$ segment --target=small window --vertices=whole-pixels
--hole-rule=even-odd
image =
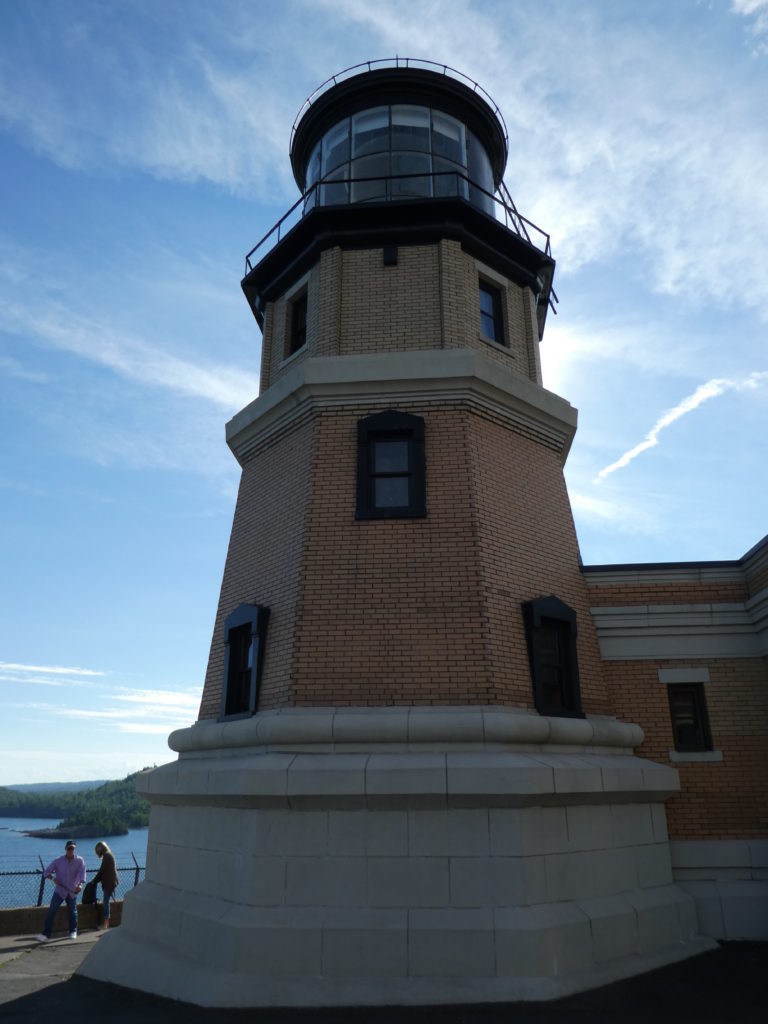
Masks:
[[[539,713],[550,716],[582,717],[576,643],[576,613],[556,597],[552,596],[524,603],[522,607],[533,687],[534,702]]]
[[[358,422],[358,470],[356,519],[426,517],[425,488],[424,422],[420,417],[388,410]]]
[[[481,331],[484,337],[503,345],[504,343],[501,290],[482,280],[479,283],[479,296]]]
[[[700,752],[713,750],[703,683],[697,683],[668,685],[668,692],[670,712],[674,738],[675,750],[679,752]]]
[[[226,718],[254,714],[257,708],[269,608],[251,604],[241,604],[225,621],[225,662],[221,717]]]
[[[305,345],[307,338],[307,292],[305,290],[289,302],[289,317],[290,321],[287,351],[286,355],[292,355]]]

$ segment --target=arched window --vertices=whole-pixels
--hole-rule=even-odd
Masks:
[[[541,715],[568,717],[584,717],[581,707],[576,641],[577,632],[575,611],[554,596],[531,600],[522,605],[532,680],[535,706]]]
[[[426,516],[424,435],[424,420],[417,416],[390,410],[370,416],[358,422],[357,480],[357,519],[386,518],[414,518]]]
[[[221,718],[241,717],[254,714],[257,709],[269,608],[243,602],[225,620],[225,658]]]

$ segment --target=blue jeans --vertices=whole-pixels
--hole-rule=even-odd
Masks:
[[[104,921],[109,921],[110,917],[110,901],[113,897],[114,893],[110,892],[103,891],[103,915]]]
[[[52,931],[55,916],[62,902],[66,901],[69,917],[69,933],[77,931],[77,916],[76,897],[72,896],[68,896],[65,898],[54,892],[46,918],[43,929],[43,934],[50,938]]]

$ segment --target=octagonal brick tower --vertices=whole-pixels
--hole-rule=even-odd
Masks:
[[[501,182],[509,145],[501,113],[479,86],[442,65],[397,61],[367,64],[332,79],[306,102],[294,126],[290,157],[302,199],[249,256],[242,287],[263,334],[260,395],[227,425],[227,441],[243,470],[198,723],[169,739],[179,759],[143,778],[152,809],[146,880],[126,902],[123,926],[90,954],[83,973],[206,1005],[318,1005],[463,1002],[551,998],[698,952],[694,905],[671,881],[663,801],[679,787],[674,770],[633,757],[643,732],[612,716],[562,471],[577,422],[574,409],[542,386],[539,353],[555,272],[547,238],[519,215]]]

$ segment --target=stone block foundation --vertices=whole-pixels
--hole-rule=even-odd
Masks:
[[[436,740],[429,708],[414,708],[395,718],[371,709],[273,712],[226,726],[201,723],[173,737],[181,759],[145,775],[141,788],[152,803],[146,881],[126,897],[121,928],[93,948],[80,970],[84,975],[203,1005],[243,1006],[427,1004],[551,999],[668,963],[714,946],[700,935],[694,900],[673,882],[663,803],[677,788],[676,771],[632,756],[639,729],[605,719],[576,721],[571,744],[566,720],[556,720],[557,743],[542,742],[541,716],[497,708],[440,708],[441,738]],[[388,741],[375,743],[380,721]]]

